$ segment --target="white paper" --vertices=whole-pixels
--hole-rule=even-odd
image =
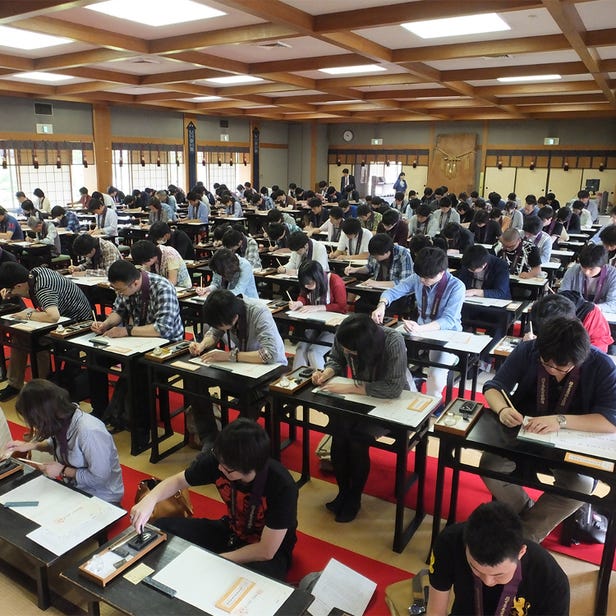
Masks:
[[[433,340],[445,342],[444,349],[464,350],[473,353],[480,353],[492,340],[490,336],[460,331],[442,330],[436,330],[426,331],[425,333],[411,334],[407,331],[403,323],[394,328],[407,336],[429,340]]]
[[[140,353],[145,353],[153,349],[168,343],[169,340],[157,337],[143,337],[133,336],[129,337],[115,338],[99,336],[93,332],[70,339],[71,342],[85,347],[96,348],[110,352],[117,352],[122,354],[128,356]],[[99,338],[108,343],[108,346],[96,346],[90,341],[94,338]]]
[[[104,276],[85,276],[87,275],[80,276],[76,276],[68,276],[69,280],[73,281],[77,285],[93,287],[93,286],[97,286],[101,283],[106,283],[108,279]]]
[[[481,305],[491,307],[505,307],[509,305],[512,301],[511,299],[503,299],[471,296],[464,299],[464,303]]]
[[[7,420],[2,409],[0,407],[0,456],[5,452],[7,445],[12,439]]]
[[[38,501],[38,505],[34,507],[21,507],[15,510],[21,515],[37,524],[41,527],[34,530],[26,536],[57,555],[63,554],[95,534],[124,515],[125,511],[96,497],[89,497],[73,490],[56,481],[43,476],[39,476],[0,496],[0,503],[4,504],[11,501]]]
[[[282,364],[278,363],[272,364],[256,364],[245,362],[216,362],[206,363],[201,360],[201,357],[194,357],[189,360],[189,362],[204,366],[211,367],[243,376],[254,378],[259,378],[272,372],[278,369]]]
[[[32,331],[39,329],[47,328],[52,327],[56,324],[65,323],[71,320],[67,317],[60,317],[56,323],[43,322],[39,321],[31,320],[27,320],[21,319],[12,315],[6,315],[2,318],[12,321],[15,320],[24,322],[15,323],[12,327],[25,330]]]
[[[332,558],[319,578],[312,592],[315,597],[315,601],[311,605],[308,610],[312,616],[327,616],[332,609],[336,607],[355,616],[363,616],[370,600],[376,589],[376,583],[336,560]]]
[[[286,314],[291,317],[296,319],[317,321],[325,323],[333,322],[331,324],[338,324],[348,317],[350,315],[328,311],[324,311],[302,312],[298,310],[293,311],[287,311]]]
[[[176,590],[178,598],[213,616],[229,616],[229,613],[217,608],[215,604],[233,584],[241,576],[256,583],[232,613],[244,616],[263,616],[274,614],[284,603],[293,592],[293,588],[249,570],[223,558],[210,553],[196,546],[190,546],[154,576],[154,579]]]

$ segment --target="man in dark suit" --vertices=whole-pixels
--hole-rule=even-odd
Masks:
[[[341,182],[340,191],[344,196],[346,193],[346,189],[350,186],[353,190],[356,187],[355,182],[355,177],[349,174],[349,169],[345,167],[342,171],[342,175]]]

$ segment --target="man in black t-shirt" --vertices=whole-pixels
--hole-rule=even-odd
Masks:
[[[471,515],[466,523],[449,526],[437,537],[430,563],[430,587],[427,613],[431,616],[482,614],[505,614],[513,616],[566,616],[569,612],[570,591],[568,578],[553,557],[538,544],[523,539],[521,522],[517,515],[503,503],[491,502],[480,505]],[[450,591],[453,587],[455,597],[452,609],[448,611]]]
[[[219,520],[174,518],[162,518],[155,523],[160,528],[217,553],[232,561],[269,576],[284,580],[291,565],[292,551],[296,542],[298,489],[289,472],[277,461],[269,458],[270,442],[265,431],[253,421],[240,418],[224,427],[211,450],[202,452],[187,469],[164,480],[130,511],[131,522],[139,533],[150,516],[156,504],[180,490],[192,486],[214,484],[227,507],[227,515]]]

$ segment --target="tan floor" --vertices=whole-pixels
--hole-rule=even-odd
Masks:
[[[425,566],[424,560],[429,546],[432,518],[428,515],[402,555],[394,553],[391,548],[394,505],[369,496],[363,497],[361,513],[353,523],[345,525],[335,524],[323,506],[335,493],[334,484],[320,480],[312,480],[301,489],[299,507],[299,528],[303,532],[377,560],[413,573]],[[575,559],[556,554],[556,558],[571,580],[572,596],[571,614],[577,616],[592,616],[597,573],[597,567]],[[37,607],[33,584],[25,584],[23,577],[7,566],[0,564],[0,596],[2,596],[0,612],[3,616],[25,616],[42,612]],[[134,457],[130,457],[128,433],[124,432],[115,436],[122,462],[142,472],[163,478],[186,467],[194,457],[194,450],[185,448],[155,465],[150,464],[147,453]],[[56,579],[52,585],[65,598],[85,609],[84,603]],[[608,614],[616,614],[616,575],[612,575],[610,587],[610,598]],[[3,405],[6,416],[11,421],[22,423],[14,412],[14,399]],[[51,616],[63,613],[76,613],[65,605],[48,609],[45,613]],[[196,490],[213,498],[218,498],[215,489],[208,487]],[[378,614],[388,615],[388,608],[384,604]],[[103,614],[115,614],[115,611],[103,608]],[[431,442],[430,449],[431,456],[435,454],[435,445]],[[10,558],[0,550],[0,559]]]

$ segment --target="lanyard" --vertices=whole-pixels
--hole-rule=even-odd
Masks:
[[[436,287],[435,295],[429,320],[430,322],[434,320],[438,312],[442,298],[448,283],[449,277],[448,272],[445,272]],[[430,288],[424,285],[422,289],[422,298],[421,315],[424,322],[426,321],[428,298]]]
[[[567,412],[571,404],[574,395],[580,380],[580,371],[578,367],[574,367],[566,376],[562,383],[562,392],[555,408],[552,412],[558,414],[563,414]],[[549,375],[544,367],[540,363],[538,372],[537,389],[537,409],[541,415],[550,413],[549,404]]]
[[[522,579],[521,564],[519,561],[516,570],[511,580],[504,586],[495,612],[495,616],[506,616],[511,613],[513,602]],[[474,582],[475,606],[475,614],[478,616],[485,616],[483,604],[483,583],[479,578],[473,574]]]
[[[583,277],[582,292],[583,297],[588,301],[593,301],[598,302],[601,298],[603,289],[607,276],[607,271],[608,265],[603,265],[601,270],[593,298],[593,300],[588,296],[588,280],[586,276]]]

